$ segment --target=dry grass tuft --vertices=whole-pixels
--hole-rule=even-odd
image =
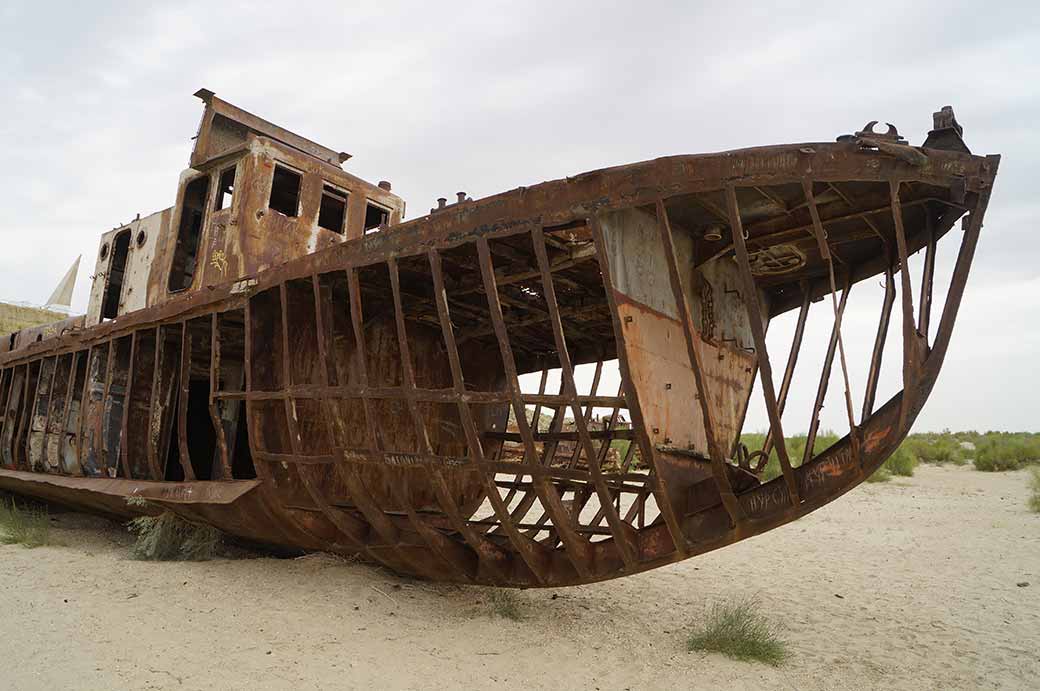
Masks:
[[[776,666],[782,664],[789,655],[786,642],[781,638],[778,626],[767,619],[759,612],[760,604],[758,598],[750,597],[744,599],[713,604],[704,628],[690,635],[686,645],[689,651],[717,652],[735,659],[747,661],[757,661]]]
[[[20,544],[26,547],[31,548],[50,544],[50,519],[46,508],[36,508],[32,506],[18,506],[13,499],[0,499],[0,542],[7,544]]]
[[[487,592],[487,603],[490,610],[494,615],[515,621],[519,621],[525,618],[523,605],[519,596],[513,590],[495,588],[491,589]]]
[[[221,543],[221,535],[218,530],[210,526],[189,522],[166,510],[158,516],[145,516],[131,520],[128,524],[128,528],[137,538],[131,549],[131,556],[136,559],[155,561],[202,561],[211,559],[216,555]]]

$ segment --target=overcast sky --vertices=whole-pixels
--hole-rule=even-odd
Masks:
[[[1034,394],[1040,387],[1034,356],[1040,352],[1039,198],[1033,184],[1040,154],[1040,11],[1035,3],[916,2],[836,4],[794,3],[783,9],[757,10],[745,3],[698,9],[691,3],[471,3],[307,3],[177,2],[165,7],[143,3],[48,3],[0,0],[0,136],[3,141],[0,299],[43,302],[77,253],[85,256],[73,307],[84,310],[100,232],[172,204],[202,108],[191,94],[200,87],[327,146],[356,155],[345,168],[371,181],[388,179],[407,202],[410,219],[427,211],[437,197],[464,190],[475,198],[588,170],[667,155],[802,141],[829,141],[874,119],[893,122],[912,143],[921,144],[937,107],[952,103],[973,153],[1003,153],[999,177],[947,363],[915,429],[1040,429]],[[853,290],[877,299],[846,316],[845,338],[860,397],[881,295],[875,283]],[[815,377],[830,324],[822,302],[811,315],[802,377]],[[816,383],[803,378],[784,418],[789,433],[804,429]],[[774,362],[783,362],[791,320],[780,320],[769,329]],[[842,431],[841,387],[834,380],[823,424]],[[899,389],[898,363],[893,357],[878,399]],[[764,412],[753,409],[748,428],[766,428]],[[947,247],[939,258],[951,263],[955,251]]]

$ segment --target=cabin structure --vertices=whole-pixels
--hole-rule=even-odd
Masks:
[[[405,211],[404,201],[390,191],[390,183],[371,184],[341,169],[349,154],[335,152],[221,100],[213,92],[203,89],[195,93],[206,105],[187,170],[181,173],[173,206],[104,233],[101,237],[85,325],[91,326],[124,314],[163,303],[176,294],[196,292],[210,286],[257,273],[299,257],[401,222]]]

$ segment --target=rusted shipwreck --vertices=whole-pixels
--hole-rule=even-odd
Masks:
[[[387,183],[370,184],[342,170],[346,157],[250,114],[203,90],[204,115],[174,206],[103,234],[87,315],[3,337],[0,354],[0,488],[88,510],[130,516],[129,496],[256,543],[360,555],[397,571],[431,579],[520,587],[577,584],[635,573],[718,548],[787,523],[840,496],[878,468],[906,434],[932,389],[950,340],[1000,157],[971,155],[950,107],[940,110],[922,147],[909,146],[891,126],[879,134],[873,125],[833,141],[671,157],[595,171],[475,200],[465,197],[404,223],[404,204]],[[822,370],[796,377],[817,390],[805,454],[797,458],[787,451],[782,421],[811,304],[833,325]],[[866,381],[850,382],[840,326],[852,286],[876,275],[886,283]],[[813,447],[833,367],[843,374],[848,435],[822,452]],[[874,402],[894,304],[904,387],[887,401]],[[748,454],[739,437],[756,379],[771,426],[764,451]],[[932,319],[937,242],[961,242],[941,315]],[[765,330],[772,317],[797,310],[793,341],[779,368],[766,349]],[[601,374],[618,363],[621,389],[601,391]],[[770,449],[777,455],[783,474],[765,482],[762,473]],[[541,372],[539,389],[521,385],[520,375]],[[584,364],[595,373],[576,382],[574,368]],[[909,256],[921,252],[920,269],[911,277]],[[549,371],[558,372],[560,385],[548,391]]]

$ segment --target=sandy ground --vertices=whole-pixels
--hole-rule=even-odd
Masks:
[[[144,563],[127,559],[127,536],[115,524],[76,514],[54,515],[58,545],[30,550],[19,546],[0,546],[0,661],[0,687],[10,689],[146,689],[511,688],[643,689],[648,688],[822,689],[839,688],[1037,688],[1040,684],[1040,516],[1026,511],[1027,480],[1024,473],[986,474],[966,468],[923,467],[914,478],[863,487],[798,522],[728,548],[649,573],[593,586],[517,593],[524,620],[515,621],[492,614],[486,589],[435,585],[395,577],[381,569],[320,555],[296,559],[249,558],[196,563]],[[684,639],[713,601],[757,593],[767,614],[783,622],[794,654],[784,667],[774,668],[684,650]]]

